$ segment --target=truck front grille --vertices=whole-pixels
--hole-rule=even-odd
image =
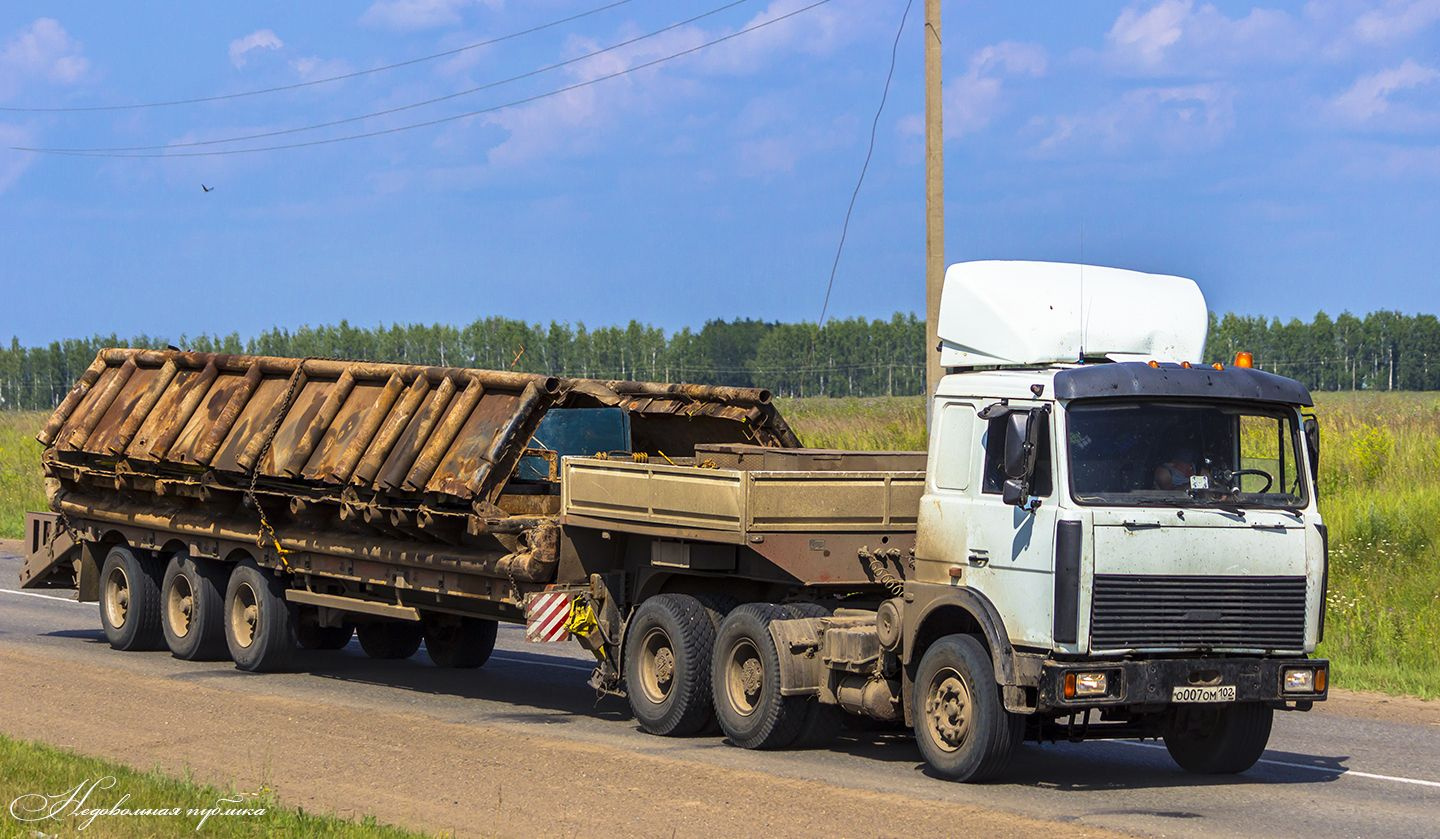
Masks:
[[[1299,650],[1304,645],[1306,585],[1305,577],[1226,577],[1162,575],[1108,575],[1095,575],[1091,619],[1091,650],[1110,650],[1156,648],[1234,648]]]

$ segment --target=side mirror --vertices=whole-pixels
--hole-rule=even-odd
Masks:
[[[1306,416],[1303,427],[1307,445],[1309,464],[1312,478],[1318,495],[1319,479],[1320,432],[1317,418],[1313,416]]]
[[[1042,424],[1045,420],[1045,409],[1034,409],[1024,412],[1015,411],[1007,415],[1003,466],[1006,479],[1002,486],[1002,500],[1007,504],[1018,506],[1025,504],[1029,496],[1038,454],[1038,439]]]

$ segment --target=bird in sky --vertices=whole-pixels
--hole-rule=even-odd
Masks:
[[[208,187],[202,183],[202,191],[206,193],[213,191],[214,188]]]

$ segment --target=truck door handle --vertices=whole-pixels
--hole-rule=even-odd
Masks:
[[[988,556],[988,552],[976,550],[969,553],[968,560],[969,564],[979,567],[987,565],[989,560]]]
[[[1128,530],[1153,529],[1157,529],[1162,526],[1156,522],[1146,522],[1131,520],[1127,520],[1123,522],[1123,526]]]

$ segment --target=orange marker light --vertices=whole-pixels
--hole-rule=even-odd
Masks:
[[[1224,365],[1218,362],[1211,364],[1212,368],[1218,371],[1224,371]]]
[[[1065,699],[1073,699],[1076,695],[1076,675],[1073,673],[1066,673],[1064,677],[1063,688],[1063,694]]]
[[[1147,365],[1152,368],[1157,368],[1160,366],[1158,361],[1154,360],[1150,360]]]
[[[1193,365],[1188,361],[1182,361],[1180,366],[1184,369],[1190,369]]]
[[[1253,368],[1254,364],[1254,360],[1253,353],[1245,351],[1241,351],[1236,353],[1233,364],[1238,368]]]

